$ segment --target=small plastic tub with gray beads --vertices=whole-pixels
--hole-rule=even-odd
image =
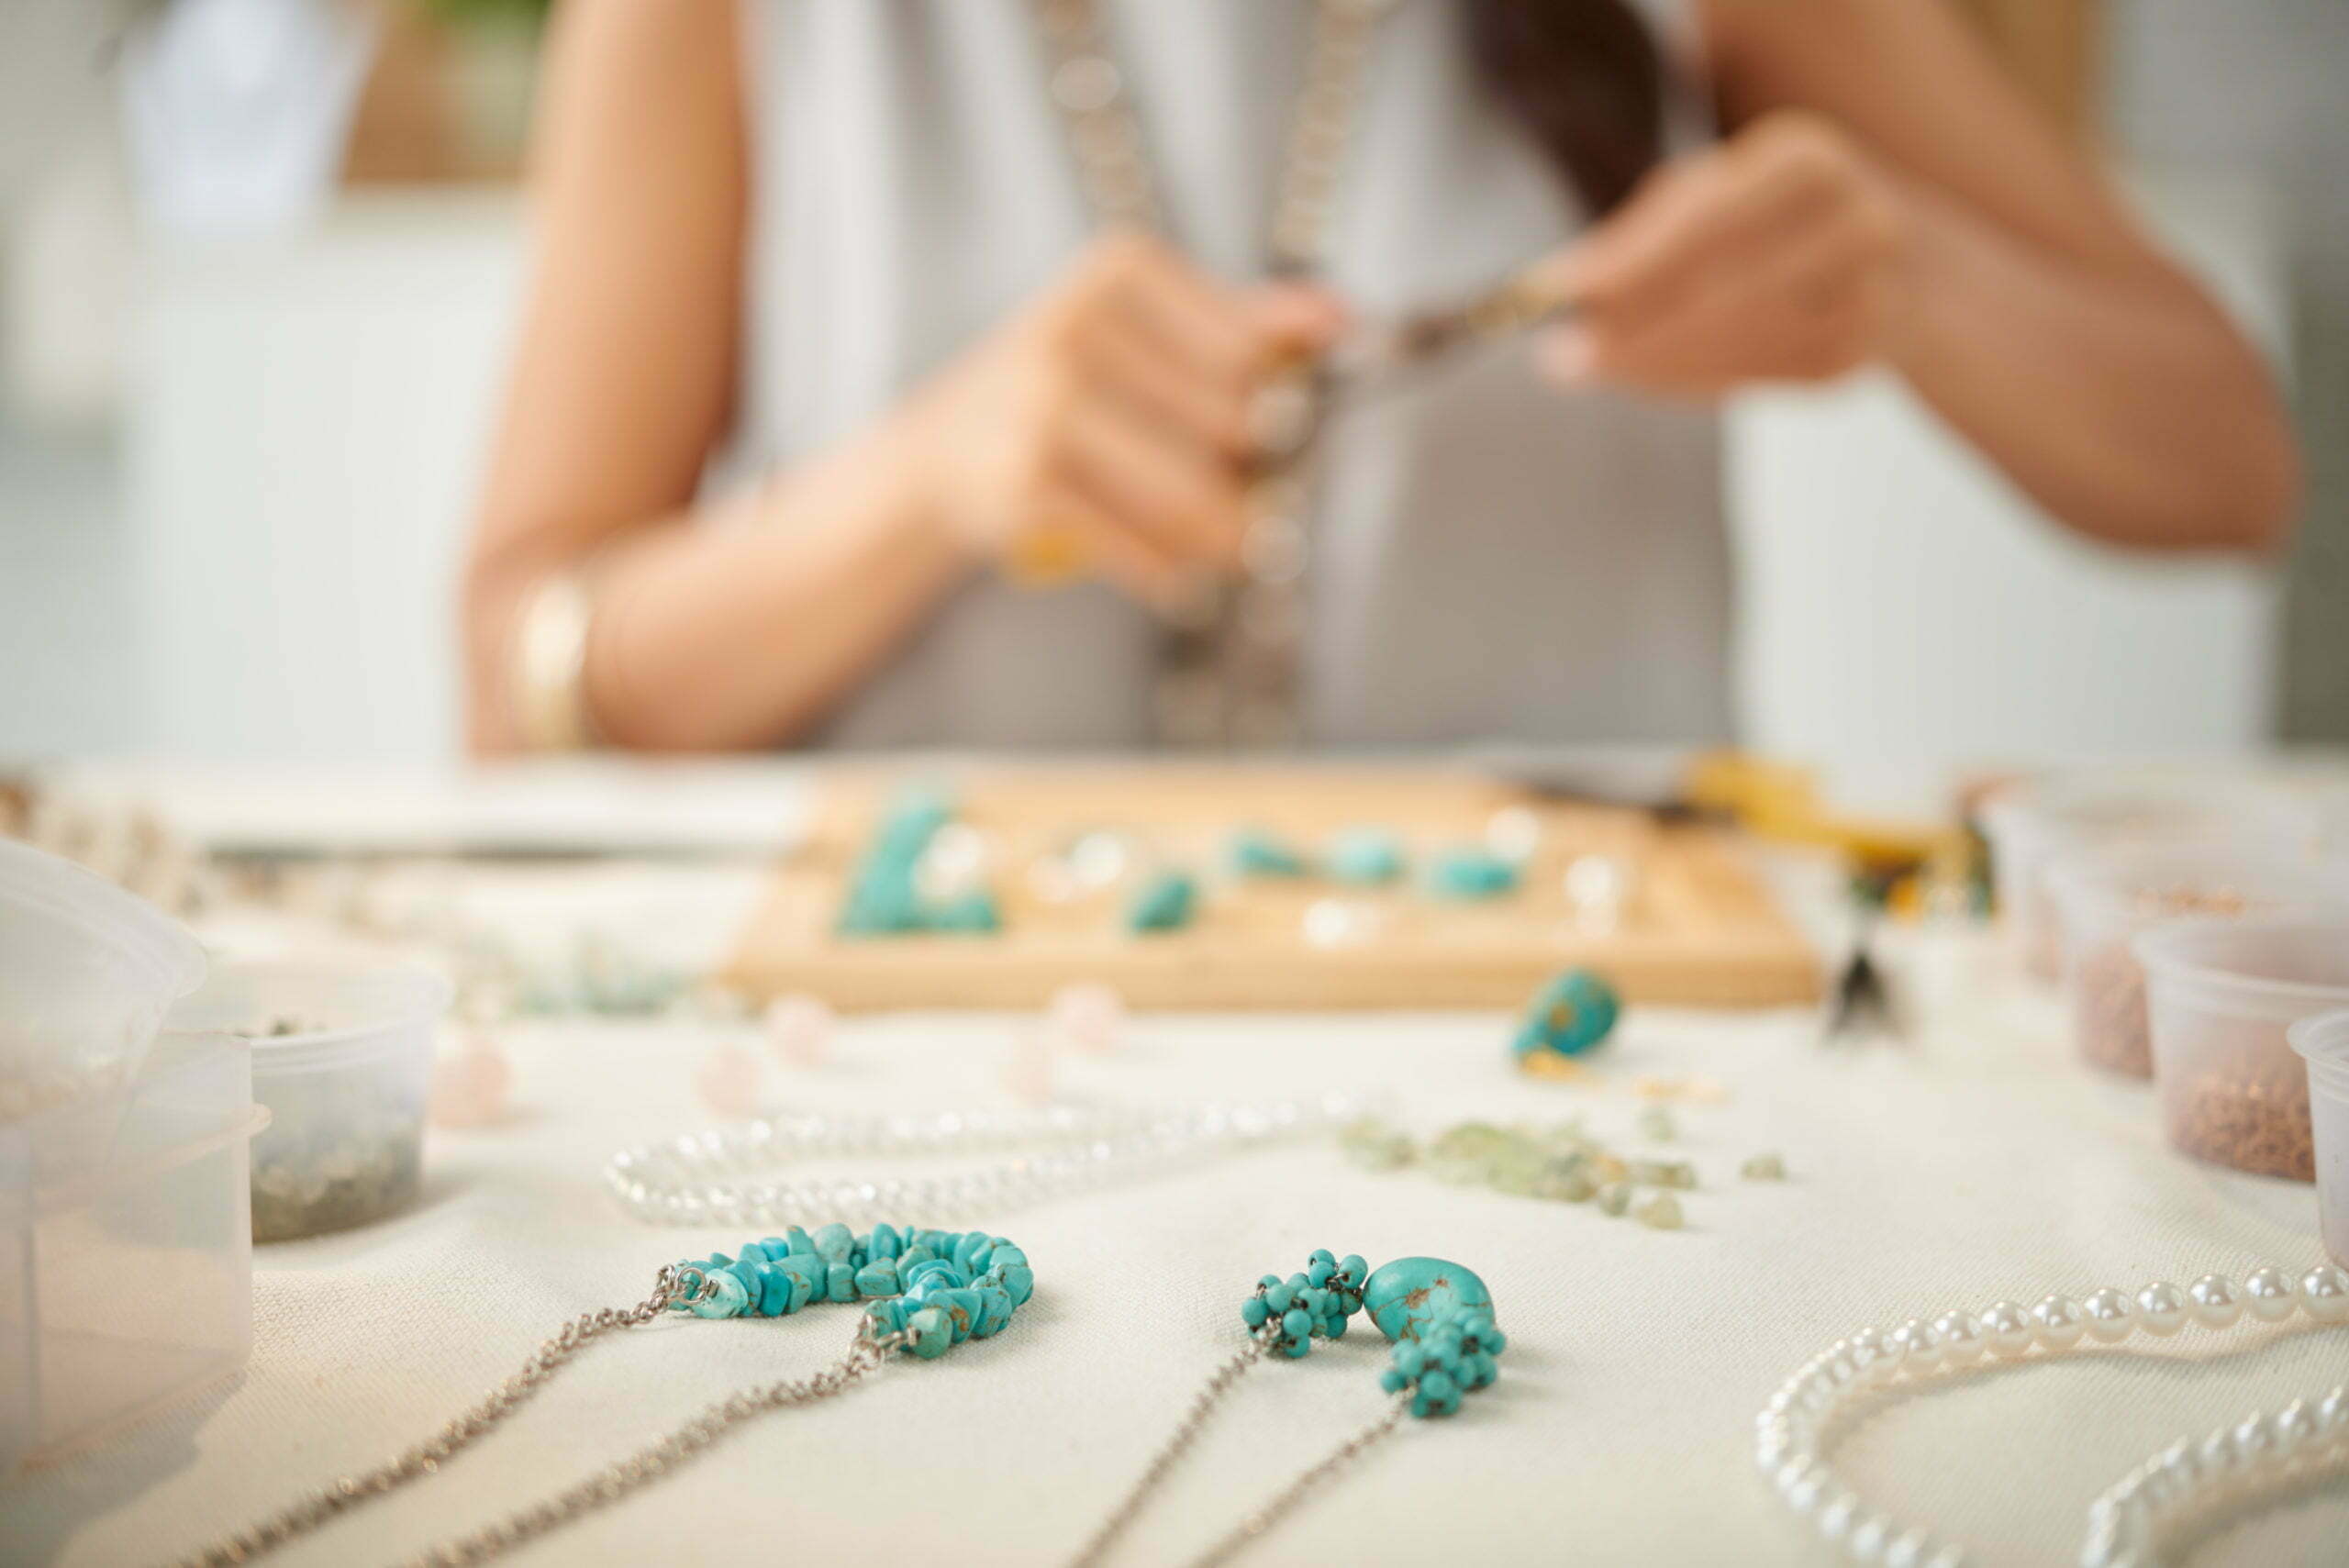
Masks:
[[[231,1032],[251,1041],[253,1095],[271,1111],[271,1123],[251,1148],[252,1231],[255,1242],[285,1240],[367,1224],[406,1207],[421,1191],[423,1135],[436,1029],[453,995],[449,981],[427,969],[406,964],[287,961],[223,964],[173,1016],[173,1028]]]

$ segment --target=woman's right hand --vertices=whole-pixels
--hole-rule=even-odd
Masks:
[[[1201,575],[1233,570],[1242,534],[1252,394],[1270,368],[1324,349],[1343,327],[1343,312],[1327,293],[1299,284],[1232,289],[1210,281],[1159,241],[1119,233],[1094,241],[1047,291],[945,368],[914,395],[906,411],[927,515],[960,547],[1033,582],[1094,570],[1144,603],[1166,611],[1189,600]]]

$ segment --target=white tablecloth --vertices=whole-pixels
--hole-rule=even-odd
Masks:
[[[2070,1062],[2053,1006],[1984,980],[1994,967],[1963,943],[1935,955],[1932,1024],[1913,1048],[1823,1055],[1805,1017],[1632,1012],[1592,1086],[1535,1084],[1508,1069],[1499,1018],[1155,1018],[1114,1059],[1066,1062],[1068,1094],[1132,1103],[1352,1087],[1386,1091],[1419,1131],[1458,1117],[1547,1119],[1583,1111],[1600,1133],[1629,1135],[1632,1073],[1703,1072],[1733,1088],[1730,1104],[1682,1110],[1683,1151],[1702,1171],[1677,1234],[1573,1207],[1353,1169],[1326,1142],[1250,1155],[1186,1175],[993,1218],[1031,1254],[1040,1285],[1008,1332],[930,1362],[896,1364],[837,1401],[763,1417],[674,1476],[519,1553],[525,1562],[1045,1563],[1068,1551],[1146,1462],[1204,1374],[1241,1341],[1236,1305],[1261,1272],[1299,1268],[1311,1249],[1453,1257],[1489,1281],[1512,1342],[1499,1384],[1451,1422],[1410,1423],[1250,1551],[1255,1563],[1809,1562],[1823,1558],[1752,1471],[1752,1417],[1790,1368],[1843,1331],[1957,1307],[2316,1258],[2310,1191],[2210,1171],[2164,1151],[2143,1090],[2099,1081]],[[96,1565],[165,1559],[428,1431],[509,1371],[568,1314],[639,1300],[656,1264],[743,1238],[646,1229],[614,1211],[597,1173],[614,1147],[706,1124],[690,1077],[720,1027],[573,1022],[511,1029],[521,1118],[507,1129],[434,1137],[428,1197],[412,1214],[357,1233],[259,1252],[254,1354],[240,1382],[0,1493],[7,1558]],[[2088,1499],[2157,1446],[2349,1375],[2349,1329],[2178,1338],[2152,1349],[1988,1367],[1925,1397],[1892,1399],[1854,1431],[1838,1462],[1869,1503],[1956,1536],[1988,1564],[2070,1562]],[[855,1314],[837,1307],[770,1322],[667,1320],[594,1347],[510,1422],[434,1479],[376,1503],[281,1555],[286,1564],[394,1560],[488,1520],[628,1451],[734,1388],[814,1370],[845,1348]],[[1165,1563],[1197,1549],[1378,1411],[1379,1340],[1367,1331],[1248,1378],[1127,1542],[1121,1562]],[[848,1024],[830,1066],[773,1079],[779,1102],[859,1109],[995,1104],[1013,1025],[1003,1019],[909,1018]],[[2219,1536],[2199,1560],[2217,1564],[2349,1562],[2349,1489],[2337,1488]],[[1737,1161],[1763,1148],[1783,1151],[1794,1177],[1784,1186],[1738,1182]]]

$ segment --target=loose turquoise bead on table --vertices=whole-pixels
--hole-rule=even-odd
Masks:
[[[1536,995],[1512,1043],[1512,1051],[1520,1058],[1543,1051],[1574,1056],[1593,1050],[1606,1040],[1617,1023],[1620,1008],[1620,999],[1604,979],[1587,969],[1574,969],[1555,977]]]
[[[1381,1333],[1390,1341],[1419,1338],[1422,1330],[1439,1319],[1461,1311],[1478,1310],[1489,1313],[1493,1302],[1490,1294],[1481,1278],[1461,1265],[1438,1259],[1416,1257],[1391,1261],[1371,1273],[1364,1287],[1363,1303]]]

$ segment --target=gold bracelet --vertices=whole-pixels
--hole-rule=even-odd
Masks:
[[[529,751],[576,751],[596,745],[598,739],[584,692],[584,664],[595,606],[581,573],[560,570],[542,578],[525,594],[513,630],[509,698],[521,747]]]

